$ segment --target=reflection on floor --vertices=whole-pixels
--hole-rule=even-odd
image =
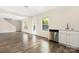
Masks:
[[[60,45],[57,43],[47,41],[47,39],[42,37],[37,36],[25,33],[19,32],[15,32],[17,33],[6,33],[0,34],[0,53],[16,53],[14,52],[21,53],[68,53],[79,52],[79,51],[74,49],[68,48],[64,46]]]

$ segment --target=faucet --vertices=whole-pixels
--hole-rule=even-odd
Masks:
[[[67,24],[65,29],[68,30],[74,30],[74,28],[70,28],[69,25],[70,24]]]
[[[66,27],[67,30],[71,29],[69,28],[69,24],[67,24]]]

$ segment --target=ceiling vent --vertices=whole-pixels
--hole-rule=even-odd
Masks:
[[[29,6],[24,6],[26,8]]]
[[[2,18],[5,20],[13,20],[10,18]]]

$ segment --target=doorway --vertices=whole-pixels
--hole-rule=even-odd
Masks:
[[[32,29],[32,34],[36,34],[36,28],[35,24],[33,24]]]

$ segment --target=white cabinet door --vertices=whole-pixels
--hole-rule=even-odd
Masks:
[[[74,47],[78,47],[79,49],[79,32],[70,32],[70,45]]]
[[[70,31],[66,31],[66,35],[67,33],[66,38],[67,36],[66,43],[68,45],[70,45]]]
[[[59,31],[59,43],[66,44],[66,39],[67,39],[66,35],[66,31]]]

